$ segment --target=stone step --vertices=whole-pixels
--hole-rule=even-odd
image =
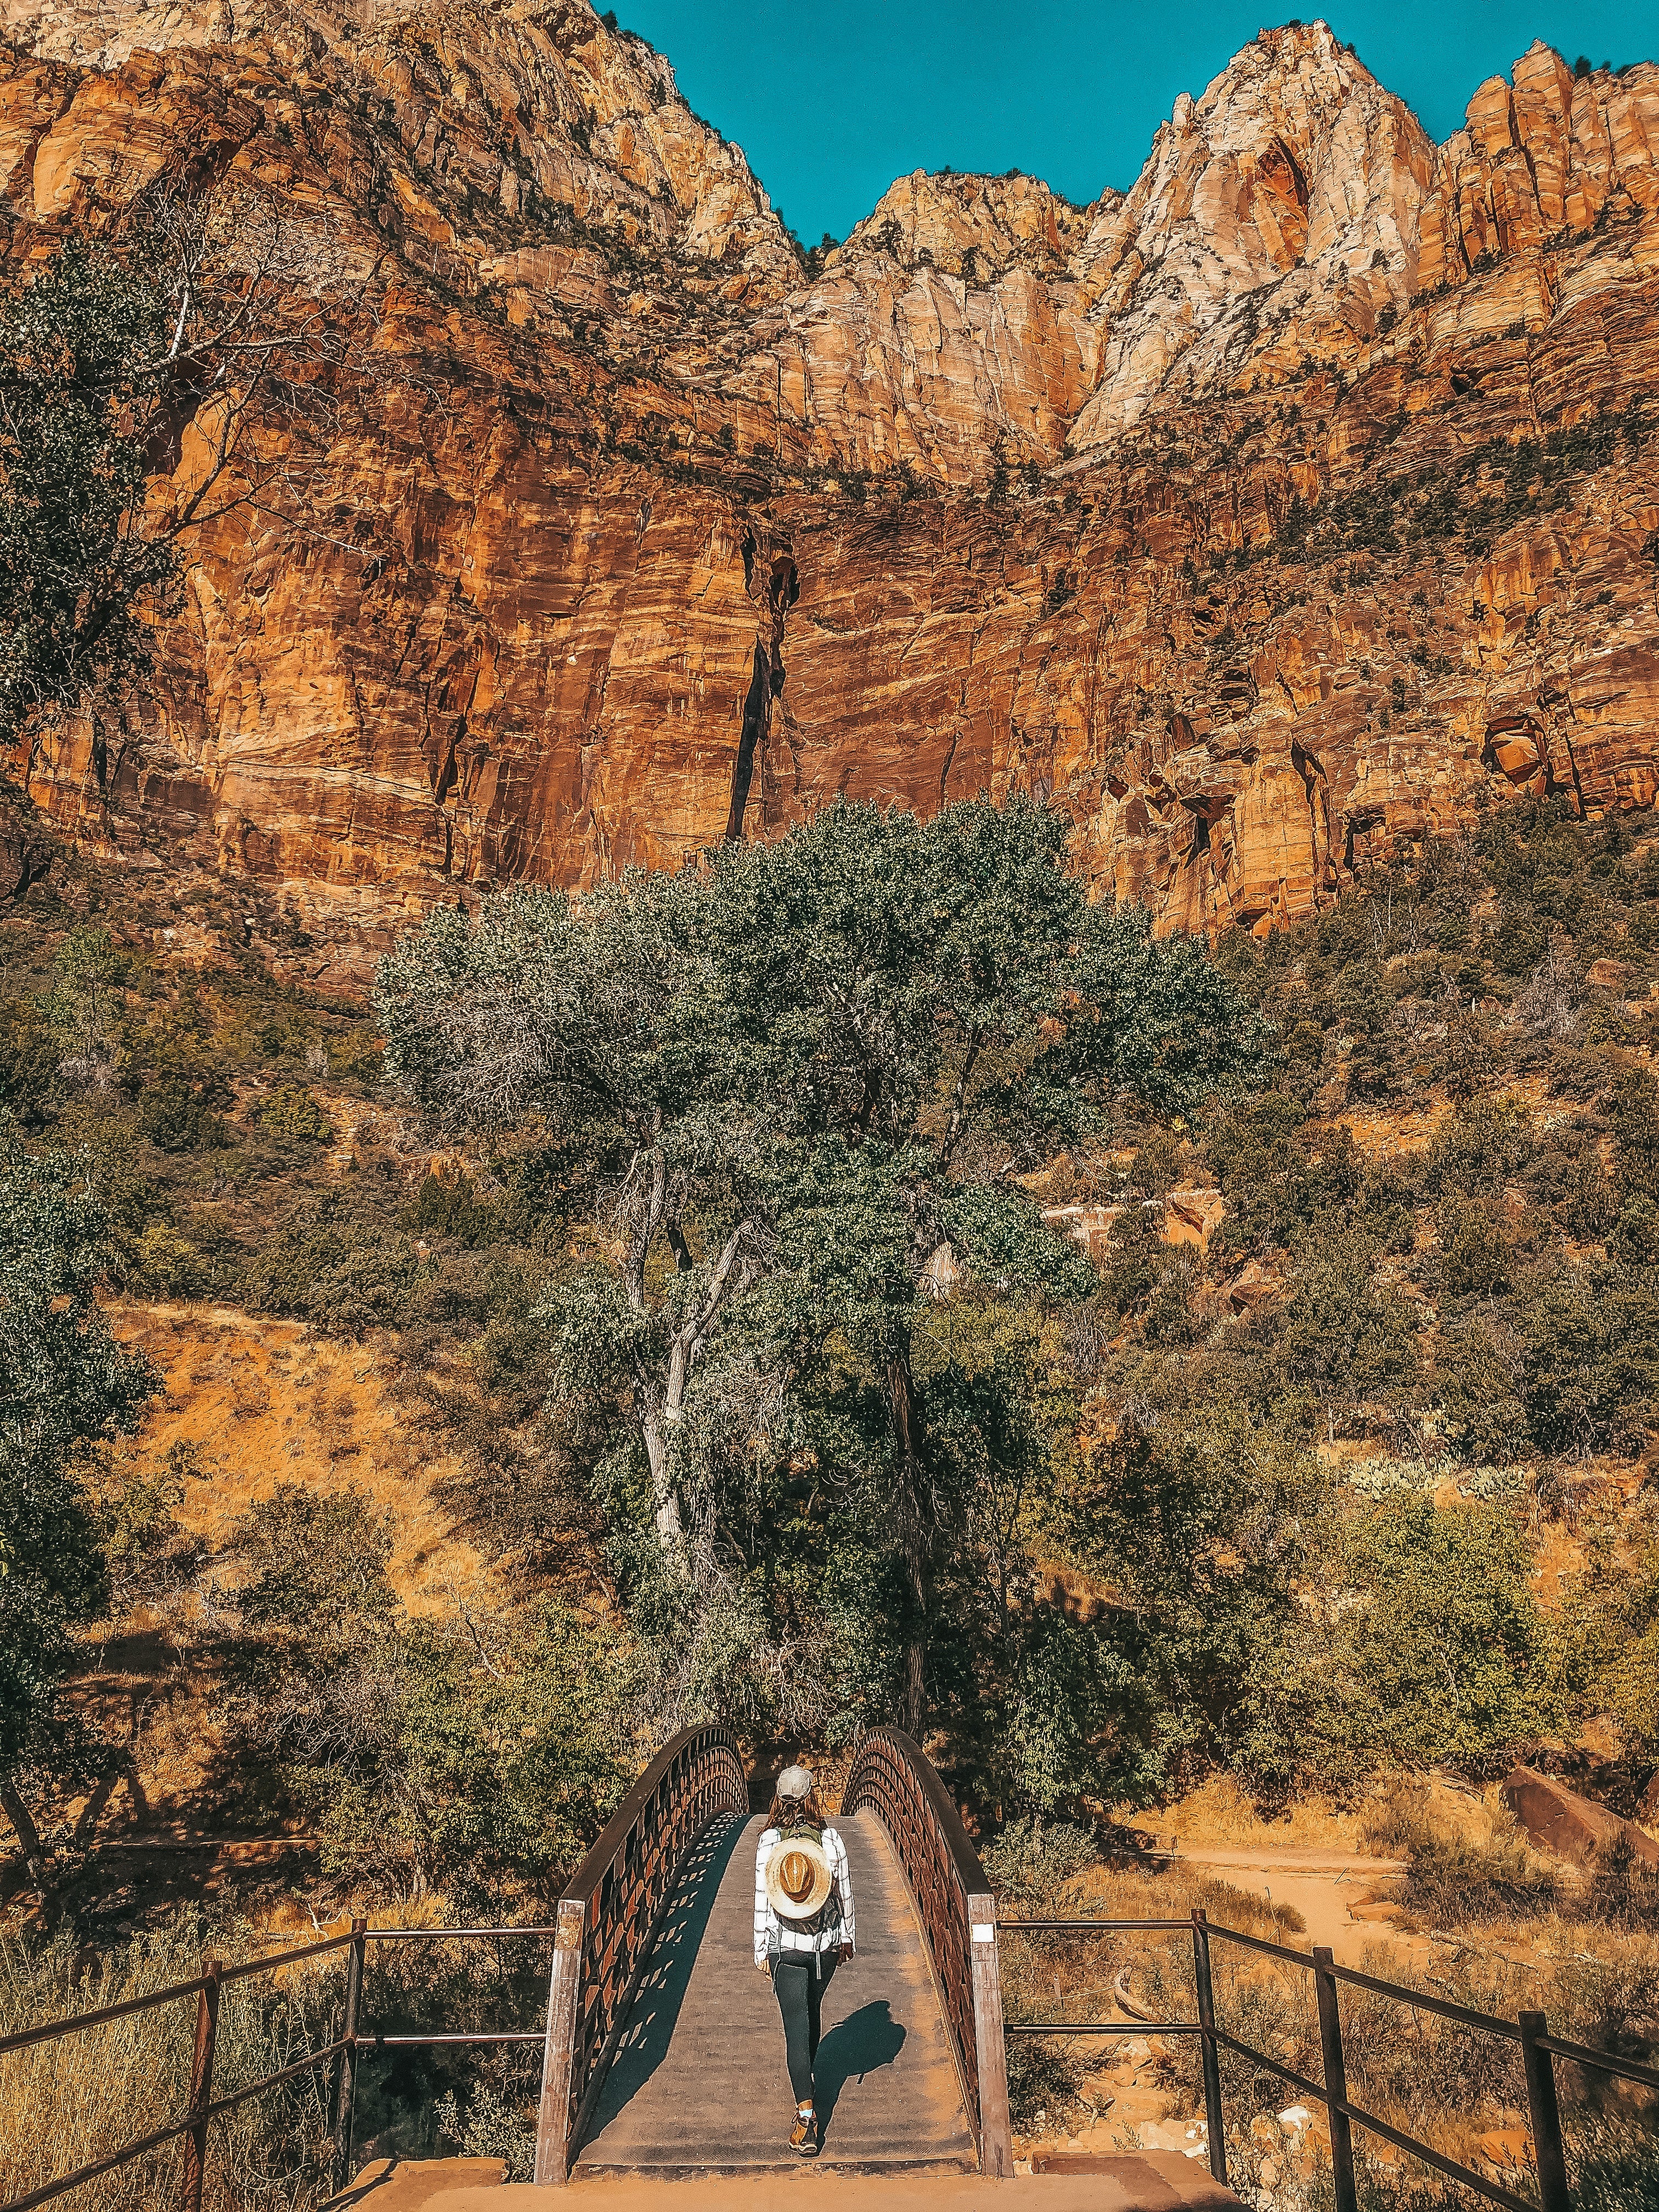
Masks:
[[[1214,2183],[1197,2163],[1175,2154],[1148,2154],[1071,2162],[1088,2168],[994,2180],[976,2174],[861,2176],[827,2167],[676,2180],[611,2173],[576,2179],[565,2189],[501,2185],[500,2161],[461,2160],[408,2163],[370,2169],[327,2212],[1239,2212],[1240,2200]]]

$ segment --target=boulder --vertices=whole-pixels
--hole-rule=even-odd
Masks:
[[[1659,1870],[1659,1844],[1638,1826],[1592,1800],[1577,1795],[1553,1778],[1525,1766],[1514,1769],[1502,1785],[1503,1798],[1531,1841],[1577,1865],[1590,1865],[1623,1840],[1637,1861]]]

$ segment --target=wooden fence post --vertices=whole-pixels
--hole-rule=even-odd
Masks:
[[[1218,2043],[1216,2039],[1212,1980],[1206,1915],[1202,1908],[1193,1909],[1195,1990],[1200,2034],[1202,2068],[1206,2104],[1208,2161],[1213,2179],[1224,2187],[1228,2182]]]
[[[579,2014],[586,1920],[586,1903],[580,1899],[562,1899],[558,1910],[550,1980],[533,2175],[536,2184],[559,2185],[568,2181],[571,2146],[569,2141],[575,2041]]]
[[[1538,2039],[1547,2033],[1547,2017],[1540,2011],[1522,2011],[1518,2016],[1534,2157],[1542,2212],[1571,2212],[1571,2202],[1552,2053],[1540,2046]]]
[[[366,1954],[366,1919],[355,1917],[351,1923],[352,1940],[348,1957],[342,2036],[345,2045],[337,2061],[331,2127],[332,2142],[332,2187],[337,2193],[349,2183],[357,2065],[356,2041]]]
[[[205,1984],[199,1994],[189,2106],[190,2128],[185,2135],[181,2199],[182,2212],[201,2212],[210,2124],[207,2109],[211,2103],[213,2071],[222,1991],[222,1964],[215,1957],[204,1962]]]
[[[1334,2191],[1337,2212],[1357,2212],[1357,2190],[1350,2121],[1346,2112],[1338,2109],[1338,2101],[1346,2102],[1346,2063],[1343,2051],[1333,1953],[1329,1947],[1315,1947],[1313,1952],[1324,2075],[1332,2142]]]
[[[967,1897],[979,2106],[980,2170],[988,2176],[1011,2178],[1014,2172],[1006,2069],[1006,2046],[994,1895],[978,1893]]]

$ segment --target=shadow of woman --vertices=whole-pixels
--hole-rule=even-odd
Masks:
[[[848,2081],[894,2063],[906,2039],[906,2027],[892,2017],[887,2000],[869,2002],[846,2016],[823,2036],[814,2067],[814,2089],[821,2138],[826,2134],[842,2091]]]

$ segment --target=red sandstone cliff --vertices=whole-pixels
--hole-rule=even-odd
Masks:
[[[572,882],[785,823],[836,790],[915,803],[1025,785],[1068,808],[1090,876],[1189,927],[1301,914],[1383,841],[1450,830],[1487,795],[1525,785],[1593,813],[1655,797],[1659,517],[1659,68],[1575,79],[1541,46],[1475,94],[1467,127],[1440,149],[1322,25],[1263,33],[1195,103],[1183,95],[1132,191],[1077,210],[1030,179],[907,178],[811,277],[740,155],[689,112],[664,59],[574,1],[333,13],[280,6],[3,5],[12,50],[0,56],[0,186],[19,257],[75,224],[102,225],[163,173],[222,191],[253,179],[315,230],[318,289],[353,287],[363,378],[324,459],[321,527],[234,515],[200,545],[155,694],[95,748],[86,731],[36,732],[16,770],[49,816],[95,842],[244,873],[312,921],[380,931],[437,897],[530,874]]]

